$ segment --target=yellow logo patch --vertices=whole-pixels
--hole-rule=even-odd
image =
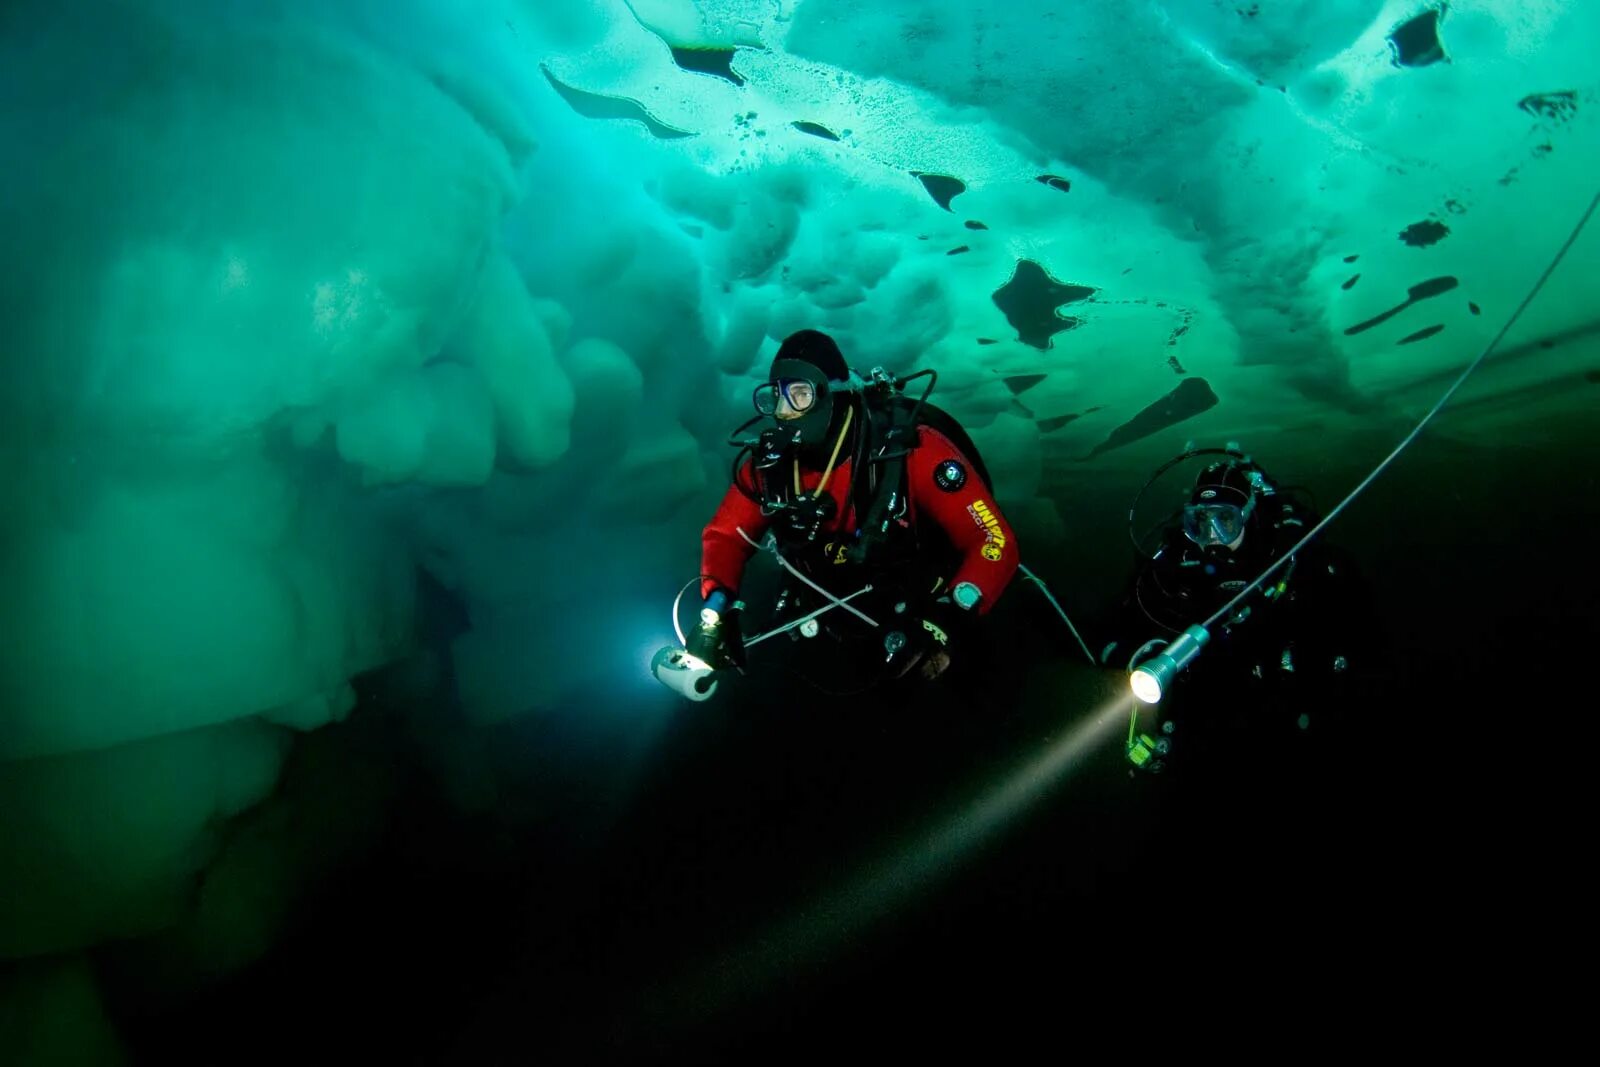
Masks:
[[[999,523],[989,506],[980,498],[968,506],[967,510],[977,526],[985,531],[985,543],[980,552],[983,558],[991,562],[997,562],[1002,559],[1007,539]]]

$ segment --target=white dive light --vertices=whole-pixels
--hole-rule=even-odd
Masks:
[[[1196,625],[1188,628],[1159,654],[1136,667],[1130,672],[1130,683],[1134,696],[1143,703],[1152,704],[1159,702],[1172,680],[1196,658],[1209,638],[1208,630]]]
[[[680,647],[666,646],[657,651],[651,662],[651,670],[654,677],[668,688],[685,698],[697,702],[707,700],[713,695],[718,683],[712,668],[703,660]]]

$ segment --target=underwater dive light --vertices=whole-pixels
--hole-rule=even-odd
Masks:
[[[1130,671],[1130,683],[1134,696],[1143,703],[1154,704],[1160,701],[1165,690],[1180,672],[1196,658],[1209,638],[1209,632],[1199,624],[1188,628],[1159,654]]]
[[[713,668],[703,660],[682,648],[668,645],[657,651],[652,660],[651,669],[653,676],[664,685],[682,697],[697,702],[707,700],[713,695],[718,683]]]
[[[724,625],[732,625],[732,619],[743,607],[742,602],[733,601],[725,591],[716,589],[707,597],[700,612],[697,627],[686,637],[677,626],[677,607],[682,595],[697,579],[686,584],[673,605],[674,627],[682,644],[665,646],[657,651],[651,661],[651,674],[665,686],[681,696],[696,702],[707,700],[713,695],[718,683],[716,671],[734,665],[725,645]],[[736,631],[732,639],[738,640]]]

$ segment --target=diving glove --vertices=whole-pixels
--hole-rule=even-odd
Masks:
[[[698,658],[714,670],[735,669],[742,672],[744,667],[744,650],[739,624],[744,602],[735,600],[727,607],[728,597],[719,590],[709,597],[701,611],[699,622],[689,635],[685,646],[688,653]]]

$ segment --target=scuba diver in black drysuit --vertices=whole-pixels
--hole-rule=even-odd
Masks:
[[[1381,669],[1364,587],[1351,559],[1319,538],[1304,547],[1269,581],[1212,626],[1206,651],[1184,670],[1130,729],[1126,754],[1138,769],[1159,773],[1204,760],[1217,769],[1292,756],[1298,746],[1338,727]],[[1182,511],[1162,526],[1160,546],[1139,564],[1121,599],[1096,628],[1101,664],[1127,671],[1224,606],[1297,543],[1319,521],[1303,491],[1280,486],[1234,444],[1225,449],[1191,449],[1156,471],[1145,489],[1175,464],[1196,456],[1222,456],[1201,469]]]

